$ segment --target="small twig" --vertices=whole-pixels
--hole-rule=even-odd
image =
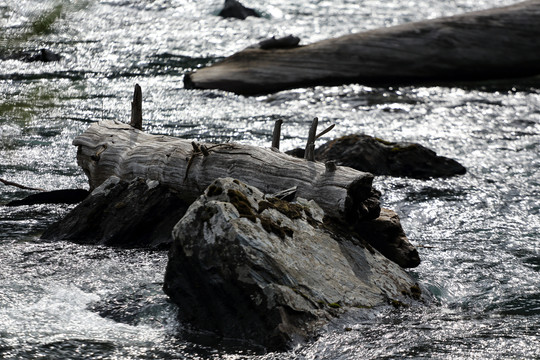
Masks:
[[[214,149],[215,148],[223,146],[227,146],[232,148],[234,147],[230,144],[225,143],[215,144],[211,146],[207,146],[202,144],[199,144],[192,140],[191,144],[193,148],[192,153],[189,159],[185,158],[188,162],[186,169],[185,175],[183,181],[185,182],[188,176],[190,168],[196,155],[202,154],[205,157],[210,155],[210,150]]]
[[[273,197],[277,198],[281,200],[289,201],[289,202],[293,201],[296,195],[298,186],[294,186],[294,187],[283,190],[275,193],[270,196]]]
[[[316,135],[316,139],[317,139],[329,132],[335,127],[335,124],[333,124],[327,128],[320,133]]]
[[[319,118],[315,117],[312,122],[312,124],[309,131],[307,143],[306,145],[304,158],[308,160],[309,161],[314,161],[314,146],[316,138],[316,132],[318,124],[318,119]]]
[[[7,186],[13,186],[21,189],[37,191],[45,191],[45,190],[40,188],[36,188],[30,187],[13,182],[0,178],[0,182]]]
[[[192,141],[191,144],[193,148],[191,157],[189,158],[188,163],[186,167],[186,170],[185,175],[183,181],[185,182],[188,176],[190,168],[196,155],[203,153],[204,156],[208,156],[209,154],[208,150],[204,145],[200,145],[198,144],[194,141]]]
[[[217,147],[226,146],[231,149],[235,149],[234,144],[232,144],[227,142],[225,143],[215,144],[211,146],[208,147],[208,150],[211,150]]]
[[[283,120],[280,119],[275,122],[274,131],[273,129],[272,147],[278,149],[279,151],[280,143],[281,131],[281,127],[283,123]]]
[[[133,100],[131,104],[131,120],[130,125],[137,129],[142,130],[142,91],[140,86],[136,83],[134,91]]]

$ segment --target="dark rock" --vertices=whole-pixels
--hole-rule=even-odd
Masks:
[[[298,158],[304,158],[305,152],[306,151],[302,148],[294,148],[294,149],[286,151],[285,153]]]
[[[217,14],[220,16],[226,18],[235,18],[243,20],[249,16],[260,17],[260,16],[254,9],[248,8],[243,5],[237,0],[225,0],[224,8]]]
[[[259,41],[258,48],[265,50],[272,49],[285,49],[289,48],[298,47],[299,41],[300,43],[300,38],[292,35],[288,35],[288,36],[276,39],[275,36],[271,37],[260,42]]]
[[[467,170],[455,160],[440,156],[431,150],[421,145],[414,143],[399,143],[386,141],[381,139],[361,134],[345,136],[328,142],[320,147],[315,152],[315,158],[319,161],[335,160],[338,165],[347,166],[362,171],[369,172],[375,175],[385,175],[423,179],[435,177],[447,177],[465,174]],[[294,149],[286,153],[294,156],[303,157],[303,149]]]
[[[23,199],[19,200],[14,200],[6,204],[6,206],[20,206],[24,205],[47,204],[75,204],[80,202],[84,200],[88,195],[89,191],[82,189],[63,189],[61,190],[47,191],[34,194],[28,196]]]
[[[37,54],[33,54],[25,58],[24,61],[30,62],[34,62],[38,61],[43,62],[48,62],[59,61],[61,58],[61,56],[49,50],[45,49],[41,49]]]
[[[48,62],[59,61],[62,57],[62,56],[47,49],[39,49],[41,50],[33,51],[28,50],[24,51],[20,51],[1,57],[0,58],[14,60],[18,60],[26,62]]]
[[[176,194],[164,186],[155,181],[146,181],[142,179],[136,179],[130,182],[122,181],[118,178],[111,177],[88,196],[83,202],[78,205],[63,219],[50,226],[42,235],[42,239],[67,240],[85,244],[95,244],[133,248],[137,247],[150,248],[168,248],[172,240],[171,232],[175,224],[181,219],[188,207]]]
[[[163,289],[179,307],[179,319],[190,324],[193,328],[214,333],[219,337],[249,340],[270,350],[284,349],[294,340],[309,339],[333,318],[346,311],[392,303],[413,303],[413,298],[407,296],[416,285],[414,281],[405,271],[348,231],[336,231],[323,220],[325,214],[315,202],[301,199],[289,202],[266,196],[256,189],[233,179],[217,179],[190,207],[173,232],[174,242],[170,250]],[[414,299],[424,298],[423,294]]]
[[[396,263],[403,268],[412,268],[417,267],[420,263],[420,258],[417,249],[410,243],[405,234],[401,225],[398,215],[392,210],[382,208],[379,216],[376,220],[364,221],[356,224],[355,229],[362,237],[366,241],[383,255]]]

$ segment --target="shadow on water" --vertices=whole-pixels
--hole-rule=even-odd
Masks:
[[[9,346],[3,347],[0,344],[0,355],[4,354],[5,358],[22,359],[51,359],[61,357],[65,359],[86,358],[101,358],[114,352],[116,347],[114,343],[110,342],[84,339],[64,339],[36,346],[29,349]]]
[[[424,187],[419,190],[411,191],[407,192],[406,196],[404,201],[413,203],[417,202],[421,202],[428,201],[434,199],[439,199],[449,201],[462,201],[467,195],[467,191],[457,188],[450,188],[444,189],[431,187],[427,186],[429,187]]]
[[[221,57],[201,57],[199,58],[180,55],[176,55],[169,53],[164,53],[151,56],[147,61],[136,65],[131,70],[134,72],[139,72],[147,76],[153,76],[166,75],[179,76],[196,69],[212,65],[214,63],[224,58]]]
[[[536,76],[513,78],[499,79],[476,81],[470,81],[456,82],[447,86],[450,87],[458,87],[469,91],[476,90],[493,93],[493,92],[510,93],[515,92],[540,93],[539,82],[540,84],[540,76]]]
[[[155,283],[153,284],[140,284],[136,289],[127,289],[115,294],[110,295],[105,298],[88,305],[88,310],[98,313],[102,317],[110,319],[117,322],[132,325],[156,323],[158,325],[163,325],[164,316],[174,312],[175,307],[164,294],[161,289],[163,283]]]
[[[87,310],[98,313],[101,317],[132,326],[147,325],[158,327],[166,327],[171,320],[171,314],[176,314],[177,308],[161,290],[162,283],[155,283],[151,284],[142,284],[131,290],[127,289],[115,294],[110,295],[98,301],[88,304]],[[213,333],[192,329],[186,324],[175,324],[173,333],[164,342],[167,348],[166,354],[170,355],[170,347],[174,344],[185,351],[186,346],[190,348],[189,353],[209,358],[217,353],[230,354],[264,354],[264,349],[252,343],[240,339],[224,338]]]

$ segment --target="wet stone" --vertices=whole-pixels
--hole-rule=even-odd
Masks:
[[[334,231],[322,222],[325,214],[315,202],[299,198],[292,203],[265,195],[257,189],[231,178],[215,180],[200,197],[192,204],[173,230],[174,242],[171,247],[164,282],[164,291],[179,307],[178,318],[198,330],[211,332],[218,338],[243,340],[271,350],[287,348],[292,342],[306,340],[316,335],[321,328],[335,317],[349,310],[390,304],[389,298],[408,305],[423,299],[423,293],[414,298],[409,295],[416,283],[402,268],[350,233]]]
[[[150,181],[139,178],[135,179],[130,182],[121,180],[116,177],[111,177],[95,190],[61,220],[50,226],[42,235],[42,239],[59,240],[67,240],[83,244],[94,244],[132,248],[146,248],[167,249],[172,241],[171,233],[174,226],[183,216],[188,206],[171,190],[155,181]]]

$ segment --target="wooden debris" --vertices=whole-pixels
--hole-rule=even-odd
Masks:
[[[142,90],[138,83],[135,86],[133,100],[131,104],[131,120],[130,125],[138,130],[142,130]]]
[[[293,88],[320,85],[334,85],[352,83],[380,86],[396,86],[401,84],[444,83],[462,81],[505,78],[538,75],[540,71],[540,1],[532,0],[504,7],[382,28],[320,41],[309,45],[284,49],[260,49],[248,48],[210,66],[186,75],[184,82],[186,87],[204,89],[219,89],[247,95],[265,94]]]
[[[78,146],[77,161],[88,177],[91,191],[113,175],[128,180],[138,177],[157,181],[177,191],[187,203],[194,201],[216,178],[232,177],[258,188],[265,193],[270,194],[297,186],[297,196],[315,200],[328,216],[348,219],[352,221],[377,217],[380,210],[378,201],[373,201],[372,175],[344,167],[339,167],[333,172],[327,172],[324,164],[295,158],[283,153],[260,147],[236,144],[197,144],[185,139],[147,134],[128,125],[113,121],[103,121],[89,127],[85,132],[74,139],[73,144]],[[104,143],[108,146],[101,154],[98,163],[91,158]],[[201,145],[206,146],[211,156],[199,156]],[[312,139],[316,131],[312,130]]]
[[[280,119],[275,122],[274,131],[273,129],[272,148],[279,149],[280,145],[281,131],[281,127],[283,123],[283,120]]]
[[[327,128],[318,134],[316,135],[316,139],[320,138],[321,137],[331,131],[335,126],[335,124],[333,124],[331,125]]]
[[[315,146],[316,134],[318,123],[318,119],[319,118],[315,117],[312,122],[312,124],[309,131],[305,152],[304,158],[308,160],[309,161],[315,161],[314,158],[314,152]]]
[[[0,178],[0,182],[7,186],[13,186],[22,189],[26,190],[41,191],[45,191],[44,189],[31,187],[23,185],[10,181]]]

